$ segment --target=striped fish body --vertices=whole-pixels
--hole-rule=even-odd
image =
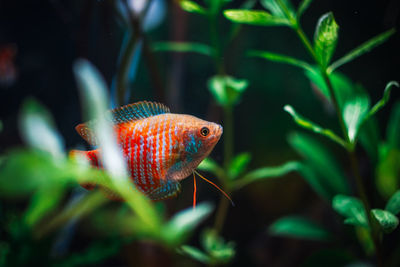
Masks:
[[[222,129],[220,125],[202,120],[193,116],[181,114],[172,114],[166,107],[159,104],[148,102],[140,102],[120,108],[111,111],[113,119],[113,125],[117,140],[123,152],[132,182],[142,192],[154,200],[163,199],[175,196],[180,190],[179,181],[189,176],[200,163],[212,150],[218,141],[222,133]],[[94,135],[90,129],[90,123],[77,125],[77,130],[89,143],[96,144]],[[84,154],[94,166],[102,167],[99,150],[88,151],[80,152]],[[87,188],[91,189],[94,185],[86,185]]]

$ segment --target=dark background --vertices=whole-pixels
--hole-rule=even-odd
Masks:
[[[78,58],[87,58],[98,68],[110,85],[117,68],[117,61],[125,28],[120,22],[114,8],[114,1],[77,0],[73,1],[45,0],[27,1],[0,1],[0,45],[15,44],[17,54],[14,62],[19,75],[12,86],[0,86],[0,118],[3,122],[3,131],[0,135],[0,151],[4,152],[12,147],[21,145],[17,127],[18,115],[22,102],[28,97],[34,97],[50,110],[69,149],[84,143],[73,128],[82,120],[78,93],[72,72],[72,64]],[[245,26],[237,39],[226,52],[224,58],[228,73],[235,77],[248,79],[250,85],[235,110],[235,152],[250,152],[252,156],[251,168],[280,164],[300,157],[288,146],[286,139],[290,132],[298,129],[291,119],[282,109],[285,104],[290,104],[305,116],[325,126],[338,130],[334,114],[329,114],[313,92],[307,79],[300,70],[294,67],[246,57],[244,52],[249,49],[267,50],[281,53],[311,61],[297,37],[289,28],[279,27],[273,28]],[[323,202],[297,174],[291,174],[281,179],[256,183],[245,188],[234,195],[235,207],[230,209],[223,233],[224,238],[237,242],[237,256],[233,264],[238,266],[251,265],[288,266],[303,262],[314,252],[321,248],[336,247],[340,244],[324,244],[271,237],[266,233],[267,226],[275,219],[288,214],[307,215],[326,225],[340,237],[342,243],[362,255],[361,248],[354,248],[340,224],[341,219],[334,215],[328,204]],[[220,111],[215,105],[207,88],[207,80],[216,73],[210,58],[196,54],[153,53],[164,89],[164,97],[155,89],[148,66],[142,56],[136,80],[131,86],[131,102],[142,100],[156,100],[168,104],[173,112],[192,114],[202,118],[223,123]],[[400,2],[396,0],[368,1],[315,0],[303,16],[302,21],[306,33],[311,39],[317,19],[325,12],[332,11],[340,27],[338,44],[334,59],[383,31],[399,26]],[[384,44],[340,69],[354,81],[362,84],[369,91],[373,104],[379,99],[387,82],[391,80],[400,80],[400,35],[397,33]],[[208,27],[203,17],[183,12],[173,2],[168,2],[166,18],[158,28],[147,33],[148,42],[176,40],[209,43]],[[172,213],[191,204],[191,181],[184,181],[182,196],[167,202]],[[394,89],[390,103],[377,115],[383,136],[391,106],[400,95],[399,90]],[[219,195],[207,185],[199,184],[199,200],[207,199],[217,202]],[[141,249],[135,246],[131,250],[123,251],[109,262],[113,263],[126,264],[127,255]],[[346,166],[345,152],[328,141],[321,139]],[[221,15],[219,29],[222,39],[230,24]],[[221,163],[222,147],[220,143],[211,156]],[[237,8],[242,1],[234,1],[225,8]],[[363,163],[364,155],[362,149],[359,153]],[[171,88],[179,92],[173,96]]]

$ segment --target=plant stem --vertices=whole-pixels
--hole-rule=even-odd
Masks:
[[[331,81],[327,73],[327,69],[320,63],[316,54],[310,42],[300,26],[298,22],[294,28],[296,32],[301,40],[303,44],[312,57],[319,66],[321,74],[328,88],[331,100],[334,106],[342,132],[347,144],[346,149],[349,155],[352,171],[354,176],[358,193],[362,201],[371,231],[371,235],[373,240],[374,245],[377,259],[378,266],[383,266],[382,261],[381,246],[379,236],[379,231],[375,225],[369,211],[370,211],[370,206],[365,187],[362,178],[360,174],[358,161],[354,150],[354,146],[350,139],[342,116],[340,107]]]

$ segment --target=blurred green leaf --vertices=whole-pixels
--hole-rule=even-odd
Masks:
[[[202,203],[197,205],[195,209],[191,208],[186,209],[181,211],[177,214],[164,226],[163,233],[164,239],[171,244],[175,245],[181,243],[188,233],[192,230],[208,216],[210,215],[214,208],[212,204],[206,203]]]
[[[385,209],[386,210],[396,215],[400,213],[400,189],[393,194],[387,203]]]
[[[385,198],[389,198],[399,188],[400,172],[400,150],[390,148],[386,145],[381,144],[379,148],[380,152],[379,161],[376,170],[376,182],[377,188],[380,194]]]
[[[293,108],[293,107],[289,105],[284,105],[284,110],[290,114],[298,125],[302,127],[310,130],[314,132],[322,135],[341,145],[346,148],[347,146],[346,142],[329,129],[325,129],[303,117],[296,112]]]
[[[272,224],[269,228],[269,233],[275,235],[289,237],[294,238],[311,240],[328,241],[333,238],[332,234],[325,229],[319,225],[312,221],[307,218],[298,216],[288,216],[279,219]]]
[[[335,20],[332,12],[329,12],[323,15],[322,15],[317,24],[314,36],[314,49],[319,62],[323,67],[327,67],[335,50],[337,42],[338,36],[338,30],[339,26],[337,24]]]
[[[236,23],[240,23],[252,25],[263,26],[270,26],[289,25],[289,23],[286,19],[272,16],[272,15],[265,11],[258,10],[234,9],[224,10],[224,16],[229,20]]]
[[[187,0],[180,0],[178,1],[182,9],[188,12],[201,14],[204,15],[208,13],[206,9],[195,2]]]
[[[209,172],[214,174],[218,176],[220,176],[221,172],[223,172],[222,168],[212,159],[210,158],[205,158],[198,166],[196,169]]]
[[[387,39],[395,33],[395,29],[391,29],[377,36],[362,44],[358,47],[352,50],[344,56],[331,64],[328,69],[328,73],[332,72],[339,67],[349,62],[366,53],[370,51],[374,48],[385,42]]]
[[[232,180],[235,179],[245,171],[247,167],[251,160],[251,156],[250,153],[243,153],[236,155],[232,160],[229,167],[229,175]]]
[[[392,109],[391,115],[390,115],[386,133],[387,133],[387,142],[389,147],[395,149],[400,150],[400,101],[397,101],[394,105]]]
[[[380,225],[382,229],[385,233],[389,233],[393,231],[398,227],[399,221],[397,217],[390,212],[385,210],[377,209],[372,209],[371,212]]]
[[[330,202],[335,193],[330,191],[332,189],[325,185],[325,181],[319,177],[315,170],[313,170],[309,163],[302,163],[298,171],[301,175],[316,193],[325,200],[329,202]]]
[[[157,42],[153,44],[153,50],[157,52],[169,51],[174,52],[190,52],[202,54],[208,56],[212,56],[215,52],[213,48],[207,45],[201,43],[187,42]]]
[[[370,256],[374,255],[375,251],[374,241],[373,241],[371,233],[369,228],[367,228],[359,226],[355,226],[354,229],[358,239],[361,244],[362,245],[365,252],[368,256]]]
[[[334,89],[335,95],[339,104],[340,110],[343,110],[344,103],[350,99],[354,98],[355,91],[355,87],[350,79],[349,79],[344,75],[338,72],[328,75]],[[330,101],[330,95],[329,90],[320,72],[319,68],[314,66],[312,70],[305,71],[306,75],[309,79],[324,96],[326,98]]]
[[[295,16],[295,12],[293,7],[291,4],[290,0],[261,0],[261,4],[267,9],[276,17],[288,20],[288,24],[295,24],[296,21]]]
[[[312,65],[311,67],[308,63],[301,60],[284,55],[273,53],[266,51],[262,51],[252,50],[247,54],[250,56],[258,57],[266,59],[271,61],[288,64],[291,65],[305,69],[311,71],[312,69]]]
[[[347,195],[350,191],[346,177],[341,168],[337,162],[323,145],[308,135],[300,133],[290,134],[288,142],[300,154],[305,158],[305,162],[316,172],[317,176],[320,180],[319,184],[323,186],[325,192],[329,192],[331,199],[336,194],[342,193]]]
[[[205,0],[207,3],[209,7],[210,13],[214,15],[215,17],[219,12],[221,8],[222,8],[224,4],[232,0]]]
[[[368,113],[370,105],[369,96],[363,92],[344,103],[343,110],[343,118],[347,131],[348,136],[351,143],[355,143],[358,133],[363,122],[368,117]]]
[[[62,137],[60,135],[56,130],[51,116],[49,112],[43,107],[33,99],[27,99],[24,103],[20,117],[20,126],[21,134],[25,142],[33,148],[42,150],[47,151],[55,157],[64,157],[65,151]]]
[[[377,121],[375,117],[370,117],[368,120],[363,123],[360,129],[359,134],[359,140],[361,145],[363,146],[372,162],[375,166],[378,160],[378,149],[380,141],[379,128],[378,122]]]
[[[297,10],[297,18],[299,19],[305,11],[306,11],[313,0],[302,0]]]
[[[368,228],[369,227],[366,213],[362,203],[358,198],[352,197],[345,195],[336,195],[332,201],[332,205],[333,209],[346,218],[344,222],[345,224],[349,224],[357,226],[360,226]]]
[[[246,89],[248,85],[248,81],[244,79],[237,79],[230,76],[222,76],[218,75],[212,77],[208,82],[208,87],[217,103],[223,106],[230,106],[235,104],[239,101],[242,94]]]
[[[202,235],[202,243],[203,247],[207,253],[210,256],[212,265],[216,265],[225,264],[232,260],[235,255],[235,244],[232,242],[225,242],[223,238],[219,236],[215,230],[210,229],[206,229]]]
[[[370,117],[372,116],[384,106],[386,105],[389,100],[390,96],[390,93],[393,86],[400,87],[399,83],[395,81],[390,81],[386,86],[384,92],[384,94],[381,100],[378,101],[371,109],[365,119],[366,120]]]
[[[184,255],[186,255],[200,262],[205,264],[209,264],[211,261],[211,260],[210,256],[209,256],[200,250],[192,246],[184,245],[179,248],[178,252]]]
[[[233,183],[233,187],[236,191],[244,186],[259,180],[263,179],[280,177],[292,171],[298,170],[300,165],[300,163],[298,162],[292,161],[284,164],[280,166],[269,167],[265,167],[253,170],[243,176],[243,178],[235,180]]]

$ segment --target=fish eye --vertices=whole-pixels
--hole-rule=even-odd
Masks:
[[[205,137],[209,134],[209,131],[210,133],[209,128],[205,127],[204,127],[202,129],[201,127],[200,134]]]

